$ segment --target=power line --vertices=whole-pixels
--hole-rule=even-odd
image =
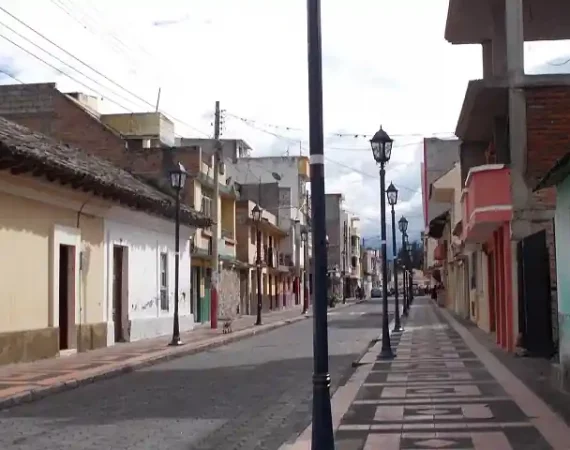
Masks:
[[[362,171],[353,167],[340,162],[325,156],[325,160],[333,164],[346,168],[350,170],[371,178],[377,178],[377,175],[373,175]],[[268,130],[265,130],[262,128],[252,124],[246,123],[248,126],[261,132],[263,132],[278,138],[290,141],[301,142],[301,141],[278,134]],[[416,193],[421,187],[421,186],[415,189],[405,186],[400,185],[399,188],[400,188]],[[301,145],[301,148],[308,153],[308,149]],[[229,112],[228,115],[233,116]]]
[[[267,128],[282,129],[280,130],[306,132],[306,130],[296,127],[266,123],[258,121],[231,113],[228,113],[229,116],[248,124],[252,125],[261,124]],[[338,137],[363,138],[370,139],[374,134],[361,133],[347,132],[343,133],[329,132],[328,135]],[[426,133],[406,133],[402,134],[391,134],[391,137],[422,137],[426,136]],[[444,135],[449,134],[454,135],[454,132],[450,131],[442,131],[438,132],[428,133],[430,135]]]
[[[94,36],[108,42],[112,48],[117,54],[121,54],[123,59],[129,60],[129,64],[134,68],[137,68],[136,61],[132,59],[132,56],[127,45],[122,42],[112,31],[107,29],[107,33],[103,34],[97,33],[97,25],[94,20],[95,25],[92,27],[90,23],[83,21],[75,16],[71,11],[74,6],[67,6],[60,0],[50,0],[52,4],[62,11],[82,28],[87,30]],[[78,9],[84,18],[90,18],[89,15],[82,10]],[[123,46],[124,50],[119,47]],[[111,42],[113,40],[116,42]]]
[[[83,76],[90,81],[103,88],[106,89],[114,95],[127,102],[134,104],[131,100],[117,92],[105,86],[101,83],[95,79],[83,73],[65,61],[49,52],[23,35],[4,23],[0,21],[0,25],[6,28],[35,47],[47,54],[62,64],[67,67],[79,74]],[[129,110],[128,107],[124,109]],[[0,9],[4,9],[1,6]]]
[[[0,69],[0,73],[4,74],[5,75],[11,79],[12,79],[22,84],[24,84],[24,82],[16,77],[10,73],[4,70]]]
[[[29,25],[1,6],[0,10],[24,26],[43,39],[86,67],[104,78],[143,103],[154,109],[155,105],[116,82],[101,72],[62,47]],[[35,57],[45,64],[53,68],[60,73],[87,88],[105,97],[104,95],[92,88],[80,82],[59,69],[48,63],[36,55],[7,38],[3,35],[2,37],[26,52]],[[83,73],[79,69],[74,68],[34,42],[15,31],[3,23],[1,24],[19,36],[22,37],[33,45],[85,77],[93,81],[93,79]],[[173,116],[164,111],[165,116],[169,117],[170,120],[177,122],[209,138],[209,134]],[[112,102],[123,109],[130,111],[129,109],[115,102]],[[98,84],[111,92],[115,92],[108,88],[95,81]]]
[[[72,76],[64,72],[64,71],[49,63],[37,55],[21,46],[9,38],[0,33],[0,38],[2,38],[30,55],[59,73],[65,76],[86,88],[101,95],[104,95],[99,92],[86,84],[78,80]],[[111,98],[107,97],[109,101],[123,109],[127,111],[131,111],[121,104]]]

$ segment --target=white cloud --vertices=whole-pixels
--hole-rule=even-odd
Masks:
[[[35,3],[32,9],[27,1],[5,0],[2,6],[69,52],[146,101],[133,97],[0,11],[0,33],[77,79],[73,81],[34,59],[10,43],[0,39],[0,69],[11,68],[16,76],[26,82],[56,81],[63,90],[87,90],[81,83],[92,87],[92,93],[104,98],[103,111],[121,110],[113,101],[133,110],[149,109],[156,101],[158,87],[162,88],[160,109],[192,126],[177,125],[177,133],[193,136],[196,128],[210,135],[214,100],[220,100],[227,113],[224,136],[244,138],[253,146],[256,154],[297,154],[308,149],[307,60],[305,2],[287,0],[163,0],[159,3],[130,0],[63,0]],[[481,54],[479,46],[450,46],[443,38],[448,0],[359,0],[355,2],[332,0],[323,3],[324,96],[328,192],[344,192],[348,209],[362,216],[365,233],[375,233],[379,211],[378,171],[373,162],[366,137],[335,137],[333,133],[373,134],[381,124],[397,140],[386,178],[400,187],[401,198],[397,215],[404,213],[410,218],[410,230],[421,230],[421,204],[419,164],[422,156],[422,135],[454,130],[468,80],[481,77]],[[527,67],[549,70],[543,63],[568,53],[567,42],[526,44]],[[6,24],[104,86],[97,85],[6,29]],[[258,130],[232,117],[231,113],[256,120]]]

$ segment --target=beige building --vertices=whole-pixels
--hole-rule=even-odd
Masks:
[[[109,340],[108,332],[113,315],[109,310],[114,276],[107,273],[108,259],[106,253],[106,222],[110,211],[116,211],[118,206],[143,213],[145,217],[165,219],[171,223],[175,212],[173,198],[103,160],[57,142],[4,119],[0,119],[0,272],[2,276],[0,288],[0,364],[27,361],[106,346]],[[181,222],[190,227],[202,226],[210,222],[188,208],[182,207]],[[129,319],[132,305],[127,302],[122,313]],[[118,290],[124,290],[124,286],[118,285]]]
[[[256,314],[258,293],[257,282],[257,233],[259,229],[261,242],[261,290],[263,311],[273,310],[295,306],[294,287],[294,277],[290,271],[290,266],[285,264],[283,258],[280,257],[284,242],[288,234],[285,230],[278,225],[277,217],[266,210],[262,210],[261,222],[257,224],[252,219],[252,211],[256,203],[248,200],[242,200],[237,203],[237,255],[242,267],[241,300],[240,309],[241,313],[251,315]]]

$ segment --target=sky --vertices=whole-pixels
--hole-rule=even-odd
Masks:
[[[164,0],[158,2],[126,0],[36,0],[33,7],[20,0],[3,0],[0,11],[0,73],[0,83],[15,83],[6,73],[23,82],[56,82],[60,91],[82,91],[99,97],[101,112],[133,112],[154,110],[160,88],[160,110],[175,121],[177,134],[189,137],[212,136],[214,103],[218,99],[224,112],[223,137],[244,139],[254,148],[253,156],[308,154],[308,133],[306,1],[294,0]],[[393,181],[400,193],[397,214],[409,218],[409,233],[417,236],[423,227],[420,181],[423,136],[452,138],[468,80],[482,77],[481,46],[452,46],[443,39],[448,0],[328,0],[322,2],[326,191],[344,194],[346,209],[361,218],[364,237],[379,235],[379,182],[368,139],[381,125],[395,140],[392,158],[387,168],[387,182]],[[570,72],[570,42],[525,43],[525,65],[528,73]]]

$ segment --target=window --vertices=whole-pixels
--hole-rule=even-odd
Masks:
[[[256,244],[257,234],[257,230],[253,225],[250,230],[250,240],[251,244],[255,245]]]
[[[160,268],[159,266],[160,273],[160,306],[162,311],[169,311],[168,284],[168,257],[167,253],[160,253]]]
[[[202,195],[201,207],[201,211],[204,215],[208,217],[212,217],[212,199],[206,196]]]

